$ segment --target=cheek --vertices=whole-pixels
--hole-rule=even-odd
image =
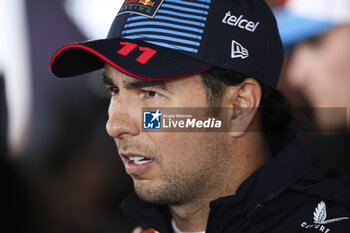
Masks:
[[[212,145],[213,141],[206,135],[204,136],[198,133],[194,134],[188,133],[170,133],[161,137],[160,140],[167,141],[159,147],[162,156],[162,168],[166,173],[173,172],[185,174],[200,173],[200,170],[208,169],[215,159],[215,155],[210,146]]]
[[[162,162],[166,164],[175,163],[179,160],[181,160],[185,159],[186,155],[190,153],[189,143],[190,145],[192,140],[192,139],[188,138],[187,135],[179,133],[165,133],[161,134],[154,135],[152,141],[156,142],[158,149],[162,157]]]

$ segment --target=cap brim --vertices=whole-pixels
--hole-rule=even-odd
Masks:
[[[274,11],[282,41],[284,47],[287,47],[297,43],[303,40],[317,36],[322,34],[336,26],[329,22],[323,21],[319,21],[312,19],[304,18],[293,13],[283,8],[281,8]]]
[[[114,67],[120,71],[130,76],[141,79],[158,80],[178,78],[191,75],[202,72],[211,68],[212,66],[166,48],[158,46],[138,40],[116,38],[109,39],[90,41],[78,44],[67,45],[56,52],[52,59],[50,64],[51,72],[58,77],[69,77],[83,74],[103,68],[106,63]]]

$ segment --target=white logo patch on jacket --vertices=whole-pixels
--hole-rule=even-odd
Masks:
[[[325,202],[321,201],[316,207],[314,212],[313,215],[314,224],[308,224],[305,222],[302,223],[301,226],[302,227],[307,229],[312,228],[318,229],[321,232],[326,233],[330,232],[330,229],[322,225],[324,225],[349,219],[349,217],[342,217],[330,219],[326,220],[327,216],[327,211]]]

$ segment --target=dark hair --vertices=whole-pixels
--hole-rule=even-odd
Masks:
[[[262,96],[258,110],[260,113],[262,125],[262,130],[263,130],[266,142],[268,143],[273,154],[276,154],[282,147],[284,135],[289,132],[289,126],[292,120],[292,116],[289,108],[290,106],[288,102],[280,91],[257,80],[261,86],[262,92]],[[208,105],[210,106],[210,115],[217,115],[217,109],[224,91],[227,86],[234,86],[243,82],[248,76],[234,71],[222,69],[214,66],[214,68],[202,73],[201,72],[202,80],[206,88]]]

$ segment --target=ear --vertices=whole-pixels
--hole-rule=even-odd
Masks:
[[[258,107],[259,107],[262,94],[261,86],[260,86],[259,82],[252,78],[248,78],[238,85],[228,87],[225,91],[223,101],[223,105],[232,109],[229,114],[230,124],[229,122],[230,135],[233,137],[239,137],[243,136],[252,125],[256,115]]]

